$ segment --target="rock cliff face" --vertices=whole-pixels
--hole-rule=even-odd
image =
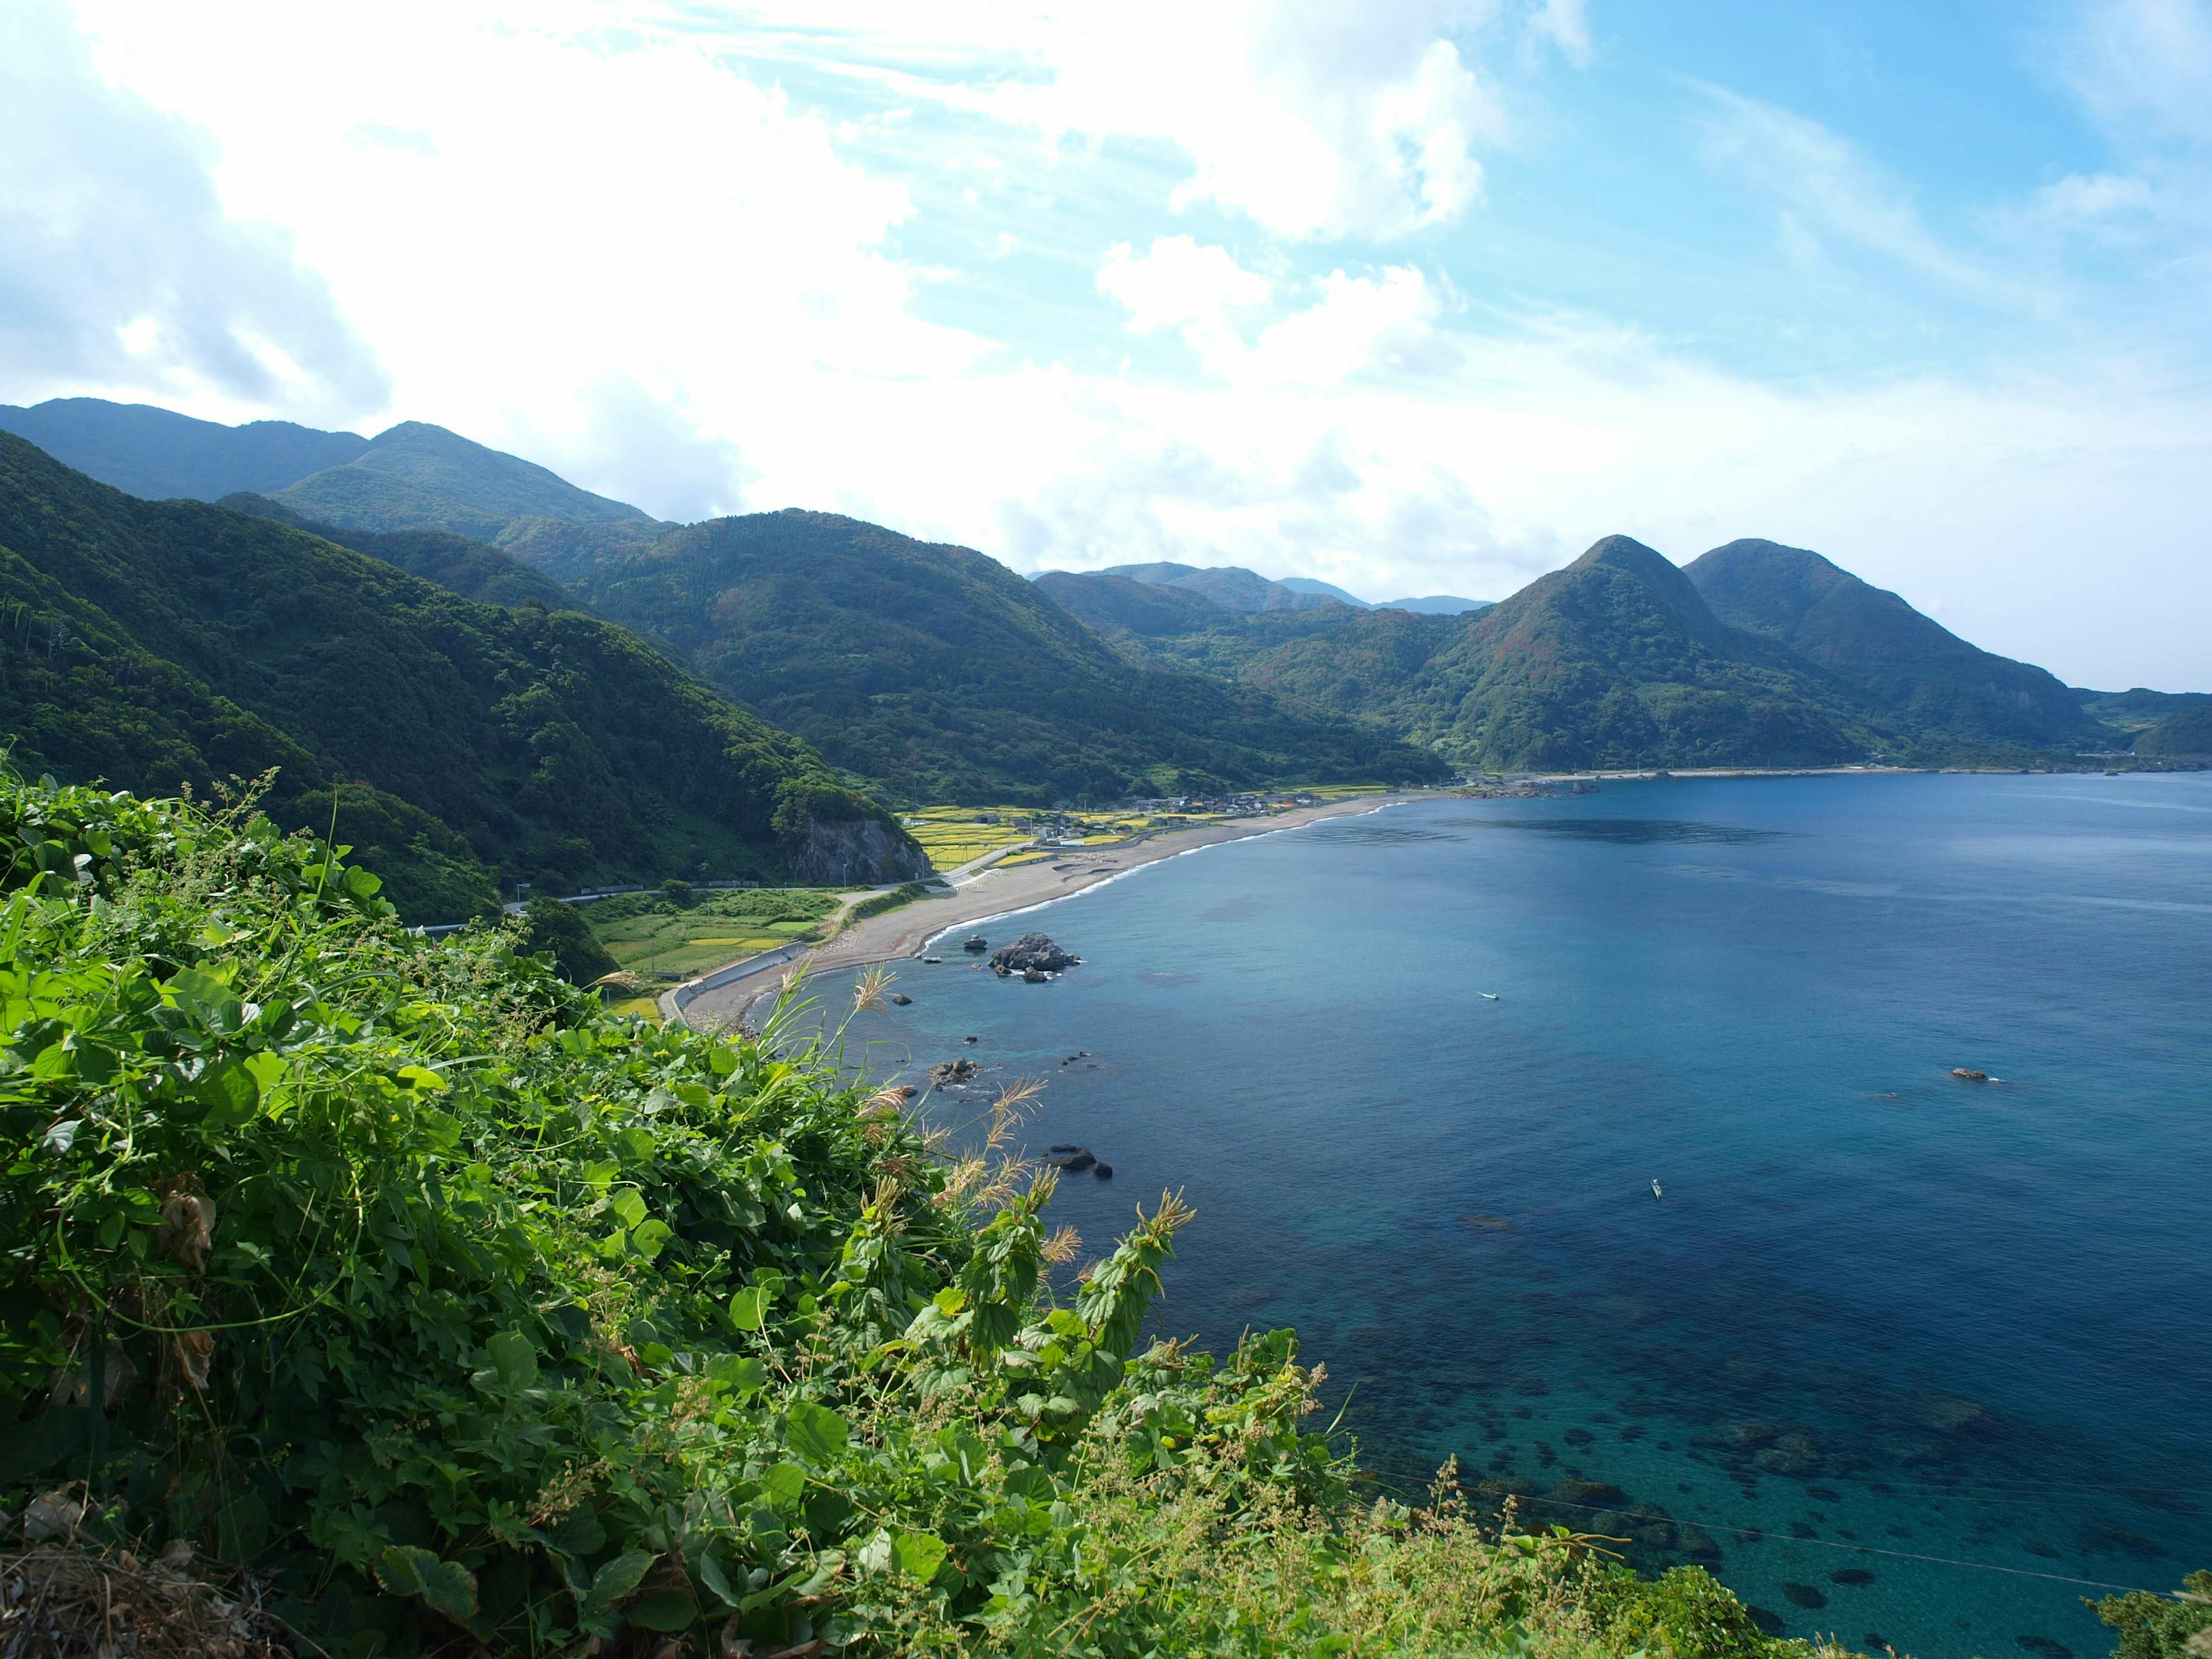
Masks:
[[[791,853],[790,864],[794,876],[803,882],[827,884],[847,884],[874,885],[916,879],[934,873],[927,855],[917,846],[878,819],[866,818],[827,823],[817,820],[809,824],[803,842]]]

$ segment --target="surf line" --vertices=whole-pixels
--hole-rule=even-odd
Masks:
[[[913,955],[918,957],[941,940],[962,932],[1080,899],[1118,882],[1186,857],[1260,841],[1277,835],[1297,833],[1323,823],[1375,815],[1393,808],[1419,804],[1412,801],[1384,801],[1360,811],[1344,813],[1183,848],[1163,858],[1150,860],[1068,893],[1057,894],[1026,905],[950,925],[924,939]]]

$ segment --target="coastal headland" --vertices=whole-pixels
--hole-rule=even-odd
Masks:
[[[995,864],[952,872],[951,893],[923,899],[854,924],[811,951],[763,961],[758,969],[685,997],[689,987],[678,987],[660,999],[665,1015],[706,1031],[742,1024],[753,1004],[777,991],[786,976],[799,970],[815,976],[916,957],[933,935],[1069,896],[1138,868],[1213,845],[1280,831],[1328,818],[1366,813],[1416,799],[1436,799],[1435,793],[1366,794],[1251,818],[1164,832],[1119,846],[1064,848],[1065,856],[1011,866]]]

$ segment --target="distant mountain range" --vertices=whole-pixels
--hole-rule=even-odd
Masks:
[[[1446,597],[1372,606],[1322,581],[1159,562],[1023,579],[985,556],[832,515],[791,510],[677,527],[439,428],[410,422],[370,439],[266,422],[230,428],[153,409],[72,399],[0,411],[0,424],[121,489],[222,501],[222,508],[133,505],[16,445],[0,536],[16,618],[1,712],[24,760],[125,780],[214,776],[282,758],[299,798],[366,778],[419,873],[442,871],[480,897],[495,872],[693,867],[698,857],[791,856],[753,804],[824,788],[823,812],[874,813],[849,785],[901,800],[1029,801],[1345,779],[1400,781],[1480,769],[1900,763],[2045,763],[2127,748],[2161,760],[2212,755],[2212,696],[2069,690],[2042,670],[1985,653],[1814,553],[1757,539],[1729,543],[1684,567],[1618,535],[1495,605]],[[99,644],[70,674],[125,654],[155,678],[58,690],[30,636]],[[726,775],[712,758],[672,759],[710,730],[738,768],[703,817],[687,775]],[[52,501],[102,556],[72,563],[46,525]],[[557,751],[574,757],[560,790],[532,795],[526,775]],[[606,798],[629,814],[627,830],[567,834]],[[171,565],[200,573],[189,590],[164,587]],[[441,674],[483,689],[429,696]]]
[[[185,500],[145,502],[71,471],[22,439],[0,434],[0,716],[16,768],[164,793],[186,782],[199,793],[279,768],[270,810],[285,827],[338,827],[410,920],[449,921],[492,907],[511,879],[567,890],[590,880],[659,879],[671,873],[896,880],[927,866],[918,849],[883,811],[845,786],[811,749],[711,693],[626,630],[574,610],[473,604],[395,567],[283,523]]]
[[[1131,659],[1054,601],[1048,592],[973,550],[920,542],[855,520],[795,510],[716,520],[671,533],[644,551],[562,567],[579,593],[600,613],[660,641],[708,683],[820,748],[833,762],[905,799],[1047,803],[1066,798],[1218,792],[1278,781],[1428,781],[1448,775],[1434,755],[1407,746],[1371,725],[1287,703],[1257,687]],[[1163,601],[1207,605],[1193,594]],[[1141,594],[1174,594],[1130,583]]]
[[[1095,574],[1198,595],[1226,611],[1248,613],[1316,609],[1333,602],[1359,610],[1387,608],[1436,615],[1460,614],[1486,607],[1492,602],[1439,595],[1370,604],[1333,585],[1310,578],[1267,579],[1241,567],[1200,568],[1165,562],[1108,567]]]

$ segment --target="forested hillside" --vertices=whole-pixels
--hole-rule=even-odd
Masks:
[[[1467,763],[1492,769],[1830,764],[1863,757],[1879,746],[1875,735],[1840,690],[1805,672],[1784,648],[1728,627],[1713,616],[1680,569],[1644,544],[1616,535],[1473,619],[1415,675],[1397,703],[1399,720]]]
[[[1438,762],[1368,726],[1286,705],[1256,687],[1132,663],[1031,584],[981,553],[923,543],[851,519],[796,510],[713,521],[670,534],[642,554],[561,568],[599,612],[665,641],[711,684],[820,748],[834,763],[913,800],[1050,802],[1057,799],[1293,781],[1431,779],[1444,774]]]
[[[900,879],[918,867],[919,852],[882,811],[842,786],[806,745],[732,708],[624,630],[580,613],[473,605],[379,561],[275,522],[191,501],[143,502],[71,471],[21,440],[0,436],[0,718],[20,768],[155,793],[281,769],[270,807],[283,824],[328,827],[379,859],[404,915],[447,921],[492,905],[502,880],[568,887],[598,878],[757,874],[818,879]]]
[[[464,598],[501,605],[534,604],[547,610],[582,609],[580,600],[555,580],[497,548],[445,530],[416,530],[380,533],[344,529],[313,520],[268,497],[240,491],[222,498],[218,504],[235,511],[273,519],[396,566]]]
[[[1814,552],[1751,538],[1715,548],[1686,567],[1684,573],[1720,621],[1780,642],[1854,689],[1893,732],[1928,743],[2011,744],[2037,747],[2094,743],[2103,734],[2061,681],[2040,668],[1995,655],[1962,641],[1888,591],[1875,588]]]

